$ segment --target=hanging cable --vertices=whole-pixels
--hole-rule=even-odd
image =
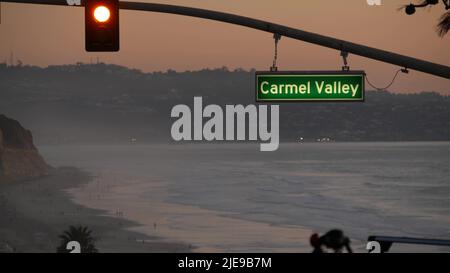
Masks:
[[[397,77],[400,72],[408,74],[409,72],[410,71],[406,68],[402,68],[404,69],[398,69],[395,74],[393,78],[389,84],[385,87],[382,88],[374,86],[370,81],[367,75],[366,76],[366,80],[367,82],[370,86],[378,91],[382,91],[387,89],[391,87],[394,83]]]
[[[278,70],[277,64],[278,52],[278,42],[280,41],[281,37],[281,35],[277,33],[274,33],[274,36],[273,36],[275,44],[274,51],[274,55],[273,64],[270,68],[270,71],[273,72],[279,71]]]

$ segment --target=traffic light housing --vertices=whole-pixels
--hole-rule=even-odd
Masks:
[[[112,52],[119,51],[119,0],[85,0],[85,49],[89,52]]]

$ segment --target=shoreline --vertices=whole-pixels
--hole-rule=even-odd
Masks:
[[[123,218],[107,216],[105,211],[86,207],[73,202],[68,190],[81,186],[90,182],[92,178],[88,173],[72,167],[61,167],[50,171],[48,176],[25,181],[0,184],[0,236],[0,252],[44,252],[55,253],[60,241],[58,237],[62,232],[68,229],[70,225],[79,225],[86,226],[92,230],[92,234],[96,241],[96,246],[100,253],[108,252],[192,252],[191,246],[181,242],[172,242],[160,237],[153,237],[127,229],[141,226],[137,223]]]

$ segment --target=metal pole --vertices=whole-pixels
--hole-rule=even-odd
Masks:
[[[151,3],[129,2],[120,2],[120,8],[127,10],[134,10],[176,14],[214,20],[243,26],[295,39],[338,50],[342,52],[346,52],[406,68],[415,70],[449,79],[450,79],[450,67],[398,54],[391,52],[354,43],[322,35],[293,28],[281,25],[237,15],[209,10],[180,6]],[[60,5],[67,6],[66,0],[0,0],[2,2],[37,4]]]

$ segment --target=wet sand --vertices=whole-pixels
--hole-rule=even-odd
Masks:
[[[129,228],[129,230],[155,237],[168,238],[179,241],[189,242],[193,246],[192,250],[196,252],[310,252],[309,237],[313,231],[305,227],[297,226],[281,226],[242,218],[230,212],[226,213],[168,201],[169,197],[176,197],[176,193],[170,192],[168,183],[165,179],[136,177],[132,175],[128,176],[123,173],[117,172],[104,171],[96,173],[95,178],[88,183],[69,190],[74,202],[93,208],[102,210],[113,216],[119,213],[121,217],[140,223],[141,225]]]
[[[190,245],[182,242],[173,242],[165,238],[148,236],[130,229],[140,228],[138,224],[119,216],[110,216],[103,210],[88,208],[72,201],[69,190],[88,183],[92,179],[89,174],[74,168],[60,168],[52,171],[49,176],[33,180],[4,184],[0,184],[0,252],[55,252],[60,242],[59,235],[71,225],[82,225],[90,228],[96,240],[96,245],[99,252],[188,252],[192,249]]]

